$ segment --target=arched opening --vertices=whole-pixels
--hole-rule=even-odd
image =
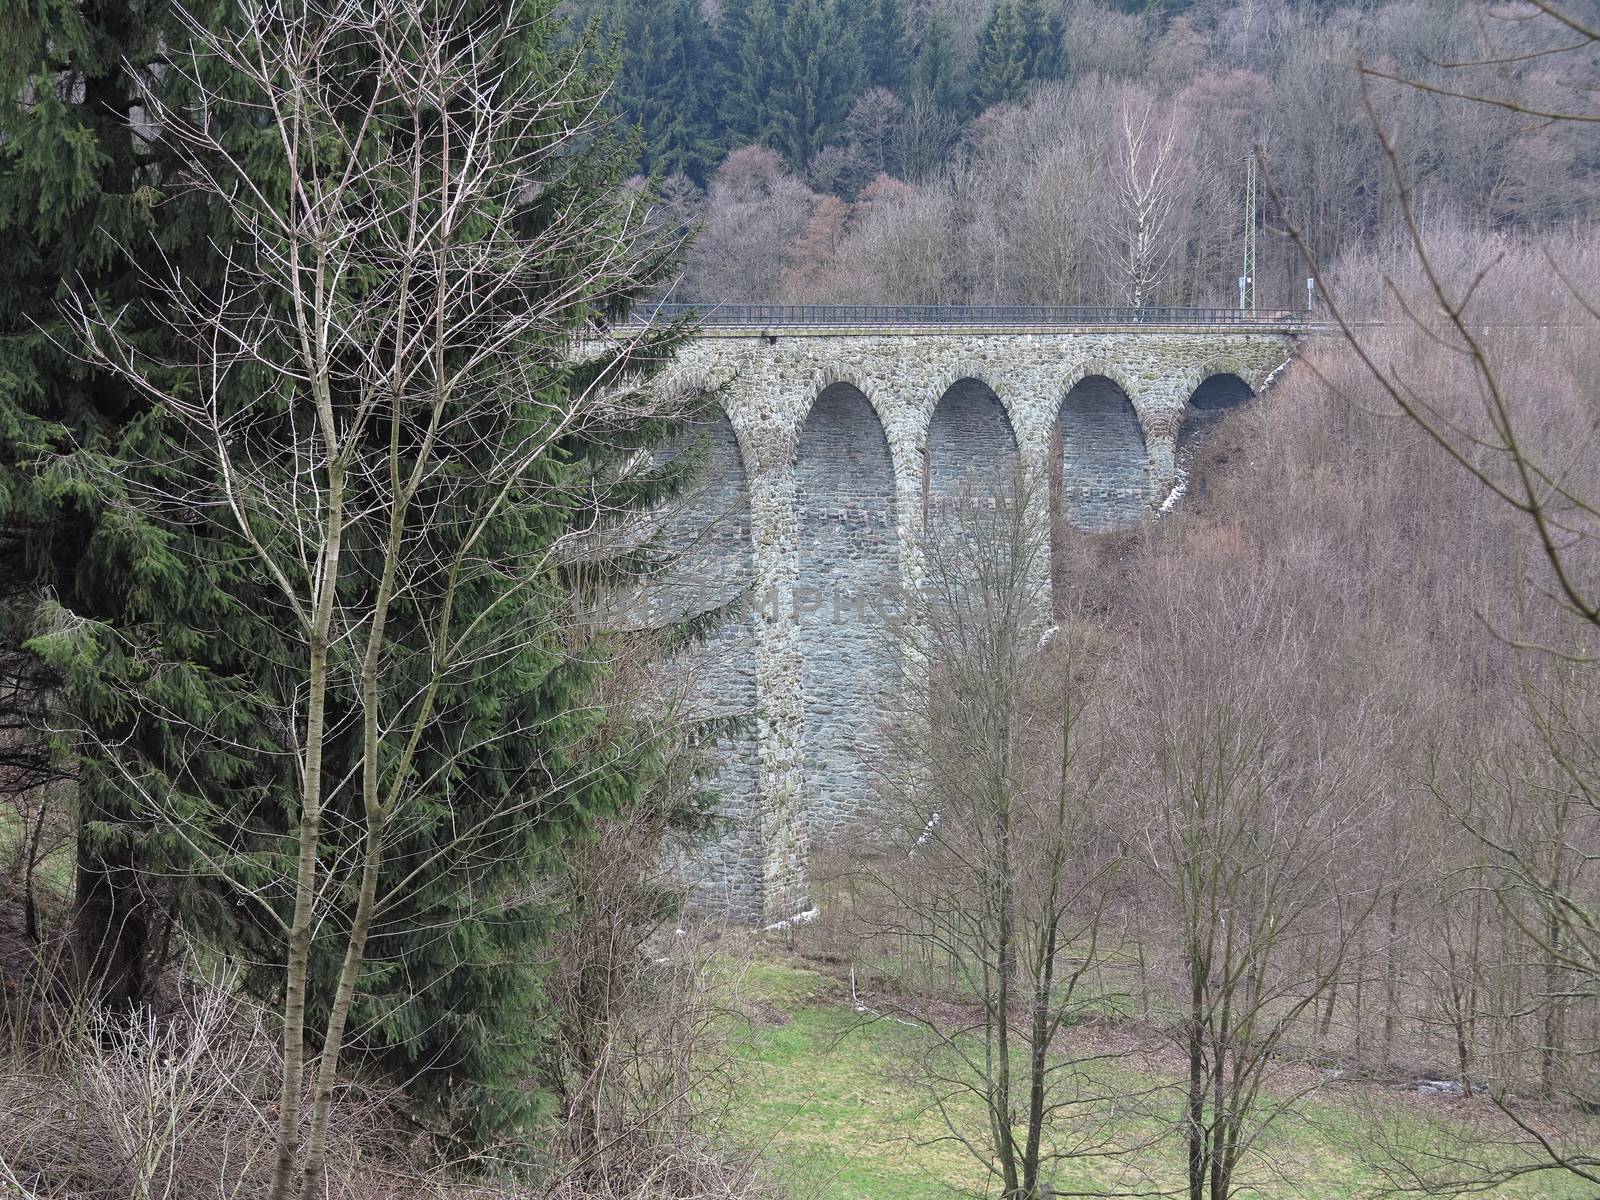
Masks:
[[[1006,411],[995,393],[981,381],[968,378],[950,385],[938,402],[930,420],[922,486],[924,527],[937,518],[953,503],[994,495],[994,489],[1009,486],[1018,467],[1018,443]]]
[[[1179,432],[1176,450],[1178,467],[1187,476],[1187,489],[1193,494],[1204,494],[1205,482],[1203,464],[1196,461],[1196,450],[1200,444],[1208,439],[1227,416],[1251,402],[1255,395],[1249,385],[1235,373],[1216,373],[1205,378],[1190,396]],[[1217,451],[1217,465],[1226,464],[1229,451],[1224,447]]]
[[[1058,427],[1060,452],[1056,459],[1060,480],[1052,479],[1056,511],[1069,526],[1089,532],[1103,532],[1134,525],[1146,511],[1149,499],[1148,457],[1142,428],[1129,397],[1117,383],[1102,375],[1090,375],[1075,384],[1060,404]]]
[[[871,768],[877,744],[875,715],[882,711],[881,699],[892,691],[895,666],[891,628],[884,617],[899,587],[893,465],[885,433],[868,399],[854,386],[839,383],[823,390],[815,400],[800,434],[796,472],[799,571],[789,618],[795,622],[801,658],[804,769],[809,828],[819,838],[843,827],[860,812],[872,789]]]
[[[1246,382],[1236,374],[1227,373],[1209,375],[1196,389],[1188,402],[1193,409],[1204,411],[1214,411],[1235,408],[1254,399],[1254,392]]]
[[[716,792],[723,828],[715,843],[697,846],[680,858],[679,872],[696,887],[696,906],[707,913],[734,919],[756,918],[762,911],[763,863],[757,743],[753,718],[757,701],[754,615],[748,606],[726,616],[708,630],[705,640],[686,648],[679,664],[692,716],[704,719],[740,719],[718,736],[716,773],[708,785]],[[693,481],[672,505],[665,534],[666,545],[677,557],[672,570],[655,588],[654,609],[665,619],[723,611],[746,595],[754,579],[749,488],[735,432],[727,416],[720,411],[688,430],[668,455],[692,454],[697,461]]]

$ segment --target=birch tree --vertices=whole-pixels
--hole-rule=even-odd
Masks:
[[[1121,303],[1136,308],[1150,304],[1169,279],[1176,246],[1172,228],[1180,197],[1182,161],[1175,122],[1159,117],[1156,102],[1125,97],[1118,104],[1106,180],[1111,193],[1095,235],[1100,246],[1109,285]]]

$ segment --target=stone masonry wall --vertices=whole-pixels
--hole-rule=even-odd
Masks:
[[[1018,444],[1001,401],[985,384],[969,379],[953,383],[936,405],[929,424],[923,515],[938,512],[941,503],[984,497],[992,487],[1008,485],[1018,465]]]
[[[1094,532],[1123,528],[1137,522],[1150,505],[1152,483],[1143,430],[1131,400],[1117,384],[1103,375],[1090,375],[1074,384],[1062,401],[1060,411],[1062,459],[1060,495],[1065,518],[1073,527]]]
[[[1256,393],[1291,353],[1292,339],[1274,331],[1128,329],[1088,331],[824,330],[708,333],[681,350],[673,370],[679,382],[719,387],[748,482],[751,559],[757,604],[747,628],[754,637],[755,749],[731,745],[746,775],[732,774],[726,801],[741,833],[715,865],[731,877],[725,892],[772,923],[807,910],[806,860],[813,837],[839,825],[867,794],[862,758],[878,700],[894,686],[893,654],[835,625],[793,620],[796,601],[810,605],[816,579],[850,603],[858,592],[888,579],[910,589],[920,578],[923,499],[957,480],[967,461],[996,463],[1009,451],[993,418],[997,396],[1023,467],[1043,477],[1058,451],[1067,520],[1098,530],[1148,519],[1175,483],[1177,440],[1194,393],[1208,377],[1230,373]],[[736,672],[744,692],[730,684],[722,695],[747,697],[750,674]],[[834,597],[829,594],[819,614],[832,620]]]
[[[762,809],[757,768],[758,744],[754,722],[757,699],[755,622],[748,600],[737,614],[724,620],[679,663],[692,690],[696,716],[729,719],[733,727],[718,738],[716,775],[706,783],[718,793],[722,828],[711,844],[696,847],[677,867],[696,888],[696,907],[703,912],[736,920],[753,920],[761,915]],[[690,493],[683,498],[670,518],[668,544],[681,556],[670,576],[652,589],[656,606],[678,614],[705,614],[739,603],[754,583],[749,491],[735,432],[726,414],[721,413],[690,432],[689,441],[705,456],[704,467]]]
[[[900,581],[894,503],[894,470],[883,428],[866,397],[849,384],[834,384],[818,394],[800,434],[796,472],[799,568],[790,618],[796,626],[800,650],[807,835],[814,841],[839,830],[861,811],[873,787],[871,769],[879,739],[878,720],[893,692],[897,658],[891,629],[880,613]]]

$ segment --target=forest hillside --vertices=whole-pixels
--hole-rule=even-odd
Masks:
[[[1600,1192],[1600,0],[33,0],[0,9],[0,1200],[920,1200],[937,1196],[1593,1200]],[[900,321],[834,305],[931,306]]]
[[[1236,302],[1244,232],[1244,159],[1259,152],[1267,177],[1260,196],[1259,300],[1270,308],[1302,305],[1306,267],[1286,230],[1297,229],[1320,261],[1386,236],[1399,218],[1391,172],[1400,171],[1425,209],[1475,228],[1544,229],[1593,217],[1595,153],[1583,125],[1522,118],[1400,83],[1389,76],[1455,92],[1511,95],[1542,111],[1562,111],[1590,85],[1583,55],[1548,53],[1565,45],[1561,24],[1441,0],[1277,1],[1103,4],[1095,0],[876,0],[846,3],[823,0],[611,0],[573,8],[615,37],[622,64],[613,103],[641,140],[640,166],[660,179],[663,221],[700,231],[673,296],[682,300],[885,303],[1158,303],[1226,306]]]

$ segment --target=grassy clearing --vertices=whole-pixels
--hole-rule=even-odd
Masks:
[[[985,1173],[964,1148],[948,1139],[938,1114],[927,1111],[918,1088],[906,1075],[919,1043],[916,1029],[858,1014],[827,976],[785,962],[762,960],[751,966],[745,986],[765,1018],[753,1029],[745,1050],[750,1081],[736,1110],[740,1136],[768,1144],[798,1195],[816,1200],[916,1200],[949,1196],[952,1188],[982,1193]],[[1382,1193],[1382,1177],[1362,1158],[1378,1120],[1389,1138],[1425,1145],[1449,1117],[1445,1100],[1436,1119],[1413,1104],[1392,1102],[1379,1088],[1329,1088],[1270,1129],[1248,1173],[1249,1195],[1271,1199],[1353,1200]],[[1182,1180],[1182,1150],[1175,1139],[1141,1153],[1138,1163],[1089,1159],[1057,1176],[1058,1189],[1109,1189],[1132,1182],[1139,1167],[1172,1186]],[[1530,1179],[1493,1193],[1500,1196],[1560,1200],[1587,1194],[1552,1177]],[[1103,1081],[1125,1074],[1130,1091],[1152,1081],[1150,1077],[1109,1065],[1098,1069]],[[1140,1128],[1130,1119],[1125,1134],[1136,1138]]]
[[[65,894],[70,891],[73,879],[72,853],[69,846],[59,845],[47,851],[37,866],[35,872],[35,886],[41,892],[56,892]],[[0,873],[23,861],[24,843],[29,833],[17,808],[9,804],[0,805]]]

